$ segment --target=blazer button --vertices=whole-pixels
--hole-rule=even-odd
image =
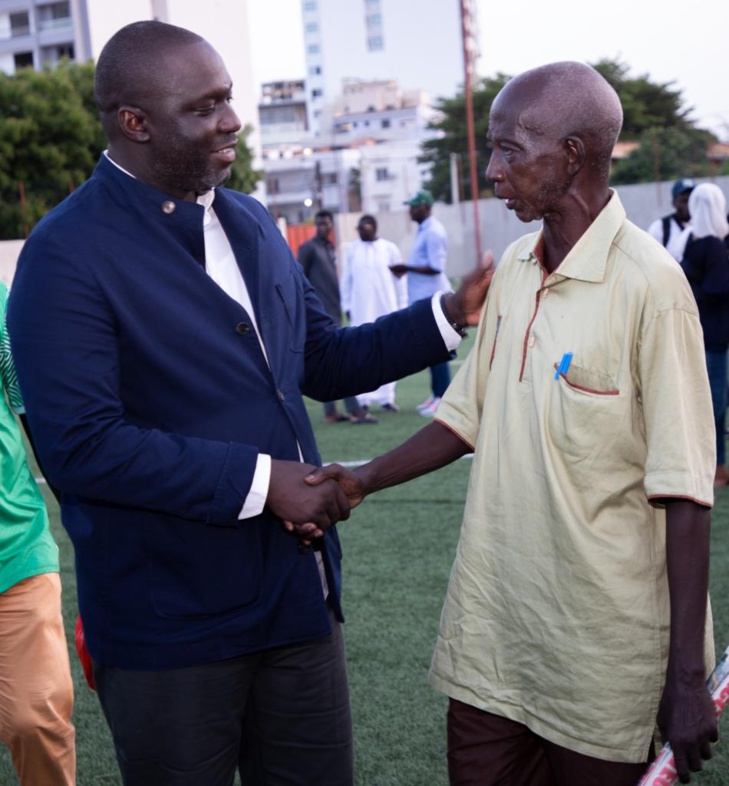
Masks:
[[[176,206],[174,202],[167,200],[162,205],[162,211],[166,214],[172,214],[176,210]]]
[[[284,401],[285,399],[285,394],[279,389],[278,391],[277,389],[277,394],[280,401]]]
[[[236,332],[240,335],[245,335],[249,331],[250,327],[247,323],[241,322],[236,325]]]

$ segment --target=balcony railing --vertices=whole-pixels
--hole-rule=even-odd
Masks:
[[[72,18],[70,16],[53,19],[39,20],[38,27],[39,31],[43,31],[60,29],[72,26]]]

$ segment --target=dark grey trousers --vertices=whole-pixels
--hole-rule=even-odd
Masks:
[[[353,779],[352,729],[342,627],[332,617],[333,634],[327,637],[192,668],[151,672],[95,666],[94,674],[101,704],[113,737],[124,786],[232,786],[237,767],[244,786],[351,786]]]

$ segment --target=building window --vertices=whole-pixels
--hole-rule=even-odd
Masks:
[[[34,67],[33,55],[32,51],[30,52],[23,52],[15,53],[14,58],[14,65],[16,70],[25,67]]]
[[[42,6],[37,9],[38,19],[38,26],[40,30],[46,30],[69,26],[71,23],[71,15],[69,2],[66,1],[62,2],[57,2]]]
[[[28,12],[18,12],[9,14],[11,36],[12,38],[23,36],[30,34],[30,21]]]
[[[381,182],[390,180],[390,176],[389,171],[387,167],[377,167],[375,173],[376,181]]]
[[[313,89],[311,93],[312,100],[313,99],[321,98],[323,95],[323,90],[321,89]]]
[[[308,33],[314,33],[318,31],[319,27],[318,28],[318,23],[314,22],[310,22],[305,25],[305,32]]]
[[[383,119],[381,122],[381,126],[383,129],[390,128],[391,124],[391,123],[390,119]]]
[[[269,176],[267,180],[267,189],[270,194],[275,195],[280,194],[280,183],[278,178]]]
[[[317,76],[321,74],[321,67],[319,66],[313,66],[309,68],[309,74],[313,76]]]
[[[366,20],[368,28],[373,28],[375,27],[380,28],[382,25],[382,18],[380,13],[376,13],[368,15]]]
[[[322,175],[322,185],[337,185],[338,179],[337,173],[326,173]]]
[[[318,54],[320,50],[320,48],[318,44],[311,44],[307,46],[307,53],[310,54]]]
[[[316,0],[306,0],[303,4],[303,11],[306,12],[312,11],[316,11],[317,7],[317,3]]]
[[[384,49],[384,40],[382,35],[373,35],[368,37],[367,41],[368,51],[380,51]]]

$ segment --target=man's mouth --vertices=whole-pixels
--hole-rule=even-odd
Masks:
[[[236,156],[235,150],[234,148],[236,143],[234,142],[230,144],[213,151],[213,155],[217,157],[223,161],[227,163],[231,163],[235,160]]]

